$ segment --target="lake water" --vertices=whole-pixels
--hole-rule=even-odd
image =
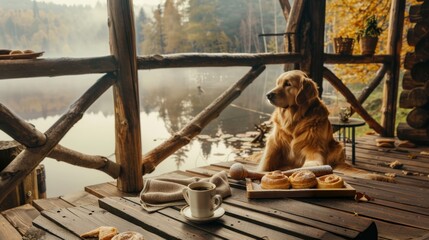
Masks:
[[[221,68],[207,68],[155,70],[139,71],[140,110],[142,145],[143,154],[154,148],[186,125],[195,116],[231,85],[240,79],[251,68],[245,67],[226,67]],[[218,137],[225,134],[236,134],[255,130],[253,126],[268,119],[268,115],[273,109],[265,99],[265,93],[274,86],[275,79],[282,71],[282,65],[274,65],[267,68],[237,99],[203,130],[202,135],[211,136],[210,141],[197,138],[161,163],[151,175],[155,175],[176,170],[184,170],[223,161],[231,161],[236,155],[229,141]],[[0,81],[0,102],[17,114],[36,126],[38,130],[44,132],[67,111],[70,105],[102,75],[92,75],[71,76],[50,78],[14,79]],[[112,90],[110,89],[95,102],[82,118],[64,137],[60,142],[61,145],[86,154],[107,156],[114,161],[115,140]],[[48,197],[57,196],[76,191],[81,191],[85,186],[114,180],[109,176],[96,170],[78,167],[47,158],[42,162],[46,168],[47,191]],[[0,131],[0,140],[12,140],[4,132]]]

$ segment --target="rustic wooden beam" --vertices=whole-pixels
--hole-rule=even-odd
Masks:
[[[230,54],[224,53],[182,53],[180,54],[150,55],[146,56],[138,56],[137,59],[138,68],[141,69],[175,68],[194,67],[217,67],[240,66],[250,66],[272,64],[297,63],[302,61],[302,57],[300,54],[278,53],[248,54],[236,54],[234,53]]]
[[[136,55],[135,30],[134,23],[133,0],[124,0],[120,1],[114,0],[107,0],[109,23],[109,29],[110,47],[111,51],[118,63],[118,68],[117,73],[118,80],[113,88],[115,111],[115,138],[116,142],[115,147],[115,154],[117,163],[121,165],[121,173],[117,182],[117,187],[124,192],[137,192],[141,191],[143,187],[142,170],[141,166],[142,162],[142,153],[139,100],[139,96]]]
[[[31,148],[27,148],[23,151],[5,168],[0,173],[0,199],[0,203],[3,201],[7,194],[13,190],[24,178],[28,174],[46,157],[59,142],[66,133],[71,129],[73,125],[81,119],[85,111],[112,85],[113,85],[116,79],[112,74],[107,74],[102,77],[77,100],[63,116],[54,123],[45,133],[47,140],[43,146]]]
[[[317,1],[308,1],[308,9],[310,21],[311,26],[309,43],[310,53],[310,66],[309,71],[311,79],[316,82],[319,88],[319,95],[321,96],[323,92],[323,76],[324,52],[325,22],[326,0],[319,0]]]
[[[296,53],[298,49],[298,43],[299,45],[298,38],[298,30],[303,11],[304,11],[305,0],[295,0],[292,5],[288,19],[287,19],[285,31],[287,33],[284,37],[284,42],[285,52],[288,53]]]
[[[280,6],[281,4],[282,12],[286,21],[288,20],[289,15],[291,8],[289,1],[290,0],[279,0]]]
[[[138,69],[145,69],[170,68],[197,67],[213,67],[236,66],[252,66],[260,64],[266,65],[271,64],[298,63],[303,61],[302,55],[297,53],[276,53],[254,54],[245,54],[207,53],[183,53],[181,54],[152,55],[138,56]],[[2,60],[0,63],[0,79],[10,79],[14,78],[54,76],[87,74],[112,72],[117,70],[117,64],[113,56],[103,56],[105,57],[87,58],[67,58],[49,59],[27,60]],[[393,57],[386,55],[376,55],[372,56],[364,55],[352,55],[352,56],[324,53],[325,64],[331,64],[348,63],[353,64],[376,63],[389,63]],[[26,68],[26,72],[21,70]]]
[[[104,57],[84,58],[64,58],[48,59],[26,60],[0,60],[0,79],[22,78],[37,77],[42,77],[49,76],[49,77],[65,75],[73,75],[97,73],[103,73],[115,71],[117,68],[115,60],[113,56],[102,56]]]
[[[378,63],[389,63],[392,61],[393,57],[390,55],[349,55],[335,54],[331,54],[325,53],[324,56],[324,63],[327,64],[357,64]]]
[[[377,71],[376,75],[370,82],[362,91],[360,95],[357,100],[361,104],[365,102],[366,100],[379,84],[380,84],[384,77],[388,69],[388,65],[384,64],[383,64],[381,68]]]
[[[19,117],[7,108],[7,107],[0,103],[0,129],[13,138],[22,144],[28,147],[33,147],[42,146],[46,141],[46,136],[42,133],[37,130],[34,126],[28,123]]]
[[[429,143],[429,128],[425,129],[415,129],[411,127],[406,123],[399,123],[397,129],[397,137],[402,140],[409,140],[412,142],[424,145],[428,145]]]
[[[106,158],[107,157],[95,155],[89,155],[81,153],[57,144],[47,156],[62,162],[68,163],[76,166],[94,169],[99,170],[103,172],[116,179],[119,175],[120,170],[120,166],[114,162],[111,161]],[[16,141],[0,141],[0,159],[1,157],[0,166],[5,166],[0,168],[1,170],[11,162],[21,152],[26,148]]]
[[[298,30],[302,16],[304,10],[305,0],[297,0],[293,2],[289,15],[286,21],[286,25],[284,39],[284,51],[287,53],[295,53],[299,52],[299,39],[300,39]],[[295,63],[296,64],[286,63],[284,65],[284,71],[291,70],[299,68],[299,64]]]
[[[218,117],[221,112],[235,99],[242,93],[244,89],[254,81],[265,69],[265,65],[262,65],[253,67],[249,72],[233,85],[231,86],[201,112],[190,122],[186,126],[163,143],[143,156],[143,161],[142,168],[144,173],[149,173],[153,171],[155,167],[170,155],[183,146],[189,143],[191,139],[200,133],[204,127],[214,119]]]
[[[405,4],[406,0],[393,0],[391,4],[390,13],[389,26],[387,51],[388,55],[392,55],[393,59],[389,66],[390,67],[384,84],[383,93],[383,98],[381,124],[385,130],[383,133],[384,136],[391,137],[395,136],[395,126],[398,94],[400,71],[400,58],[402,43],[402,35],[404,22]]]
[[[51,158],[77,166],[87,168],[95,169],[103,172],[115,179],[119,178],[120,172],[120,165],[116,163],[111,161],[107,158],[103,156],[95,155],[89,155],[81,153],[65,147],[59,144],[47,155]]]
[[[325,67],[323,72],[323,76],[330,82],[332,86],[336,89],[345,97],[347,101],[353,108],[366,122],[369,126],[371,128],[375,131],[381,135],[384,131],[383,127],[374,120],[362,106],[358,101],[353,94],[332,71]]]
[[[413,88],[420,87],[424,87],[426,83],[424,82],[422,82],[416,81],[412,78],[411,73],[409,70],[405,70],[403,75],[402,82],[402,89],[405,90],[412,90]],[[429,94],[428,95],[429,97]]]
[[[32,125],[28,123],[10,111],[10,110],[0,103],[0,129],[5,132],[21,144],[13,144],[1,141],[0,142],[0,151],[6,151],[15,154],[16,151],[12,151],[13,148],[20,152],[24,149],[23,145],[29,148],[43,146],[46,142],[46,136]],[[57,145],[48,156],[57,160],[83,167],[97,169],[106,173],[114,178],[118,178],[120,167],[115,163],[110,161],[106,158],[101,156],[94,156],[83,154],[59,145]],[[11,162],[16,155],[6,159],[10,159]]]

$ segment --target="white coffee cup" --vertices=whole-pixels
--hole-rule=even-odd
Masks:
[[[222,197],[218,194],[216,194],[216,185],[212,183],[208,182],[196,182],[190,184],[182,190],[184,198],[190,207],[191,215],[196,218],[207,218],[213,216],[215,210],[219,208],[222,203]]]

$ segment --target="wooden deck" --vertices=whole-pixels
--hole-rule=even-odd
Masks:
[[[195,224],[187,221],[181,216],[179,207],[170,207],[151,214],[141,209],[138,198],[134,195],[119,192],[114,183],[105,183],[86,187],[84,191],[60,197],[34,201],[33,206],[27,205],[5,211],[0,216],[0,239],[41,239],[79,239],[79,234],[102,225],[118,227],[120,231],[133,230],[142,233],[146,239],[378,239],[429,239],[429,156],[420,153],[429,151],[428,147],[392,149],[380,149],[375,146],[374,136],[367,136],[357,139],[356,154],[356,167],[379,173],[396,173],[396,184],[343,177],[359,192],[365,193],[375,199],[368,202],[357,202],[353,199],[345,198],[317,198],[247,199],[244,181],[230,180],[232,196],[224,200],[223,206],[227,213],[215,222],[204,224]],[[177,171],[166,174],[171,177],[209,176],[221,170],[228,170],[232,162],[225,162],[185,171]],[[385,165],[397,160],[404,164],[403,169],[393,169]],[[249,168],[255,165],[247,163]],[[407,171],[409,175],[405,175],[403,171]],[[350,152],[349,145],[346,152]]]

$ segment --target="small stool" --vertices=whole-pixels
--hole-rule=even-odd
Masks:
[[[338,128],[338,139],[340,142],[342,137],[344,143],[344,147],[347,139],[351,139],[352,149],[352,154],[351,161],[352,159],[352,164],[355,164],[355,128],[360,126],[364,126],[366,122],[360,119],[353,118],[349,118],[346,122],[340,120],[340,118],[336,117],[329,117],[329,120],[333,128]]]

